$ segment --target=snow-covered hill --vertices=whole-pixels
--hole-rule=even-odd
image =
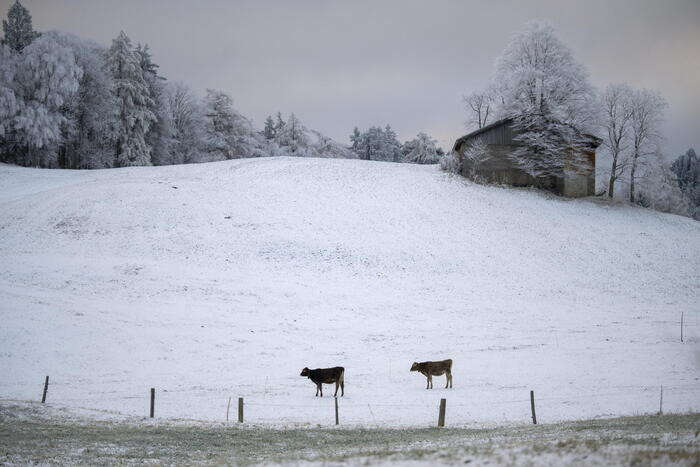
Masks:
[[[420,425],[435,423],[439,397],[448,398],[447,424],[517,422],[529,420],[529,390],[535,390],[540,421],[658,411],[660,385],[664,385],[664,410],[700,410],[700,222],[627,206],[558,198],[537,191],[480,186],[440,172],[436,167],[349,160],[298,158],[259,158],[196,165],[84,171],[53,171],[0,166],[0,398],[37,399],[46,373],[51,376],[48,401],[56,405],[147,415],[149,387],[157,388],[157,416],[223,420],[228,397],[245,396],[247,420],[280,423],[331,423],[333,398],[315,398],[313,384],[298,375],[303,367],[346,366],[346,396],[340,400],[341,423]],[[443,390],[444,377],[435,377],[435,389],[427,392],[423,376],[408,371],[413,360],[454,359],[454,389]],[[679,342],[681,312],[685,320],[685,343]]]

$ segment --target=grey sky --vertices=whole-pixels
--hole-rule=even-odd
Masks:
[[[22,0],[32,13],[36,30],[64,30],[108,45],[122,28],[135,42],[148,43],[163,74],[170,79],[185,82],[201,93],[208,87],[224,89],[234,97],[237,108],[261,126],[266,114],[294,112],[308,125],[346,144],[352,127],[391,124],[402,140],[424,130],[435,136],[446,150],[463,131],[465,116],[460,95],[485,86],[491,74],[493,62],[507,44],[510,35],[530,19],[547,19],[555,25],[562,40],[572,48],[577,59],[585,64],[596,87],[619,81],[660,90],[670,103],[666,125],[667,149],[672,156],[691,146],[700,146],[700,1],[615,0],[560,1],[358,1],[211,1],[157,0],[146,1],[64,0]],[[4,18],[12,0],[0,0],[0,12]]]

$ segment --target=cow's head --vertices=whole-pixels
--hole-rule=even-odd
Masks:
[[[308,367],[304,367],[302,371],[301,372],[300,376],[309,376],[310,369],[309,371]]]
[[[418,362],[413,362],[412,366],[410,370],[411,371],[417,371],[419,370],[419,366]]]

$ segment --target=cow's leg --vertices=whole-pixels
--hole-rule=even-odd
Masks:
[[[341,392],[341,397],[345,396],[344,395],[344,380],[343,378],[340,382]]]
[[[446,377],[446,384],[445,388],[448,388],[450,383],[451,376],[450,372],[447,372],[445,373]]]
[[[335,390],[334,397],[337,397],[337,393],[339,386],[339,382],[340,381],[336,380],[335,385]]]
[[[316,384],[316,392],[315,396],[317,397],[319,393],[319,386],[320,385]]]
[[[320,391],[320,397],[323,397],[322,387],[322,383],[320,383],[319,382],[318,387]]]

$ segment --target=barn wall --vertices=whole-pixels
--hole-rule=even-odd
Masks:
[[[518,143],[513,140],[514,134],[511,125],[498,125],[472,138],[483,141],[486,145],[490,157],[476,166],[472,166],[470,161],[462,160],[461,174],[468,177],[475,175],[491,183],[497,183],[518,186],[533,186],[548,189],[564,196],[572,197],[593,196],[595,188],[595,152],[585,152],[591,164],[590,171],[586,170],[582,173],[573,173],[562,179],[546,178],[534,178],[515,166],[507,156],[518,147]],[[458,154],[463,155],[467,144],[463,142],[457,147]]]
[[[515,145],[490,144],[487,146],[490,157],[481,163],[476,167],[472,166],[469,161],[465,160],[462,165],[462,175],[469,176],[472,172],[490,182],[506,184],[517,186],[523,186],[538,185],[538,181],[523,171],[513,165],[507,155],[518,147]],[[496,133],[492,138],[499,138],[504,135]]]

